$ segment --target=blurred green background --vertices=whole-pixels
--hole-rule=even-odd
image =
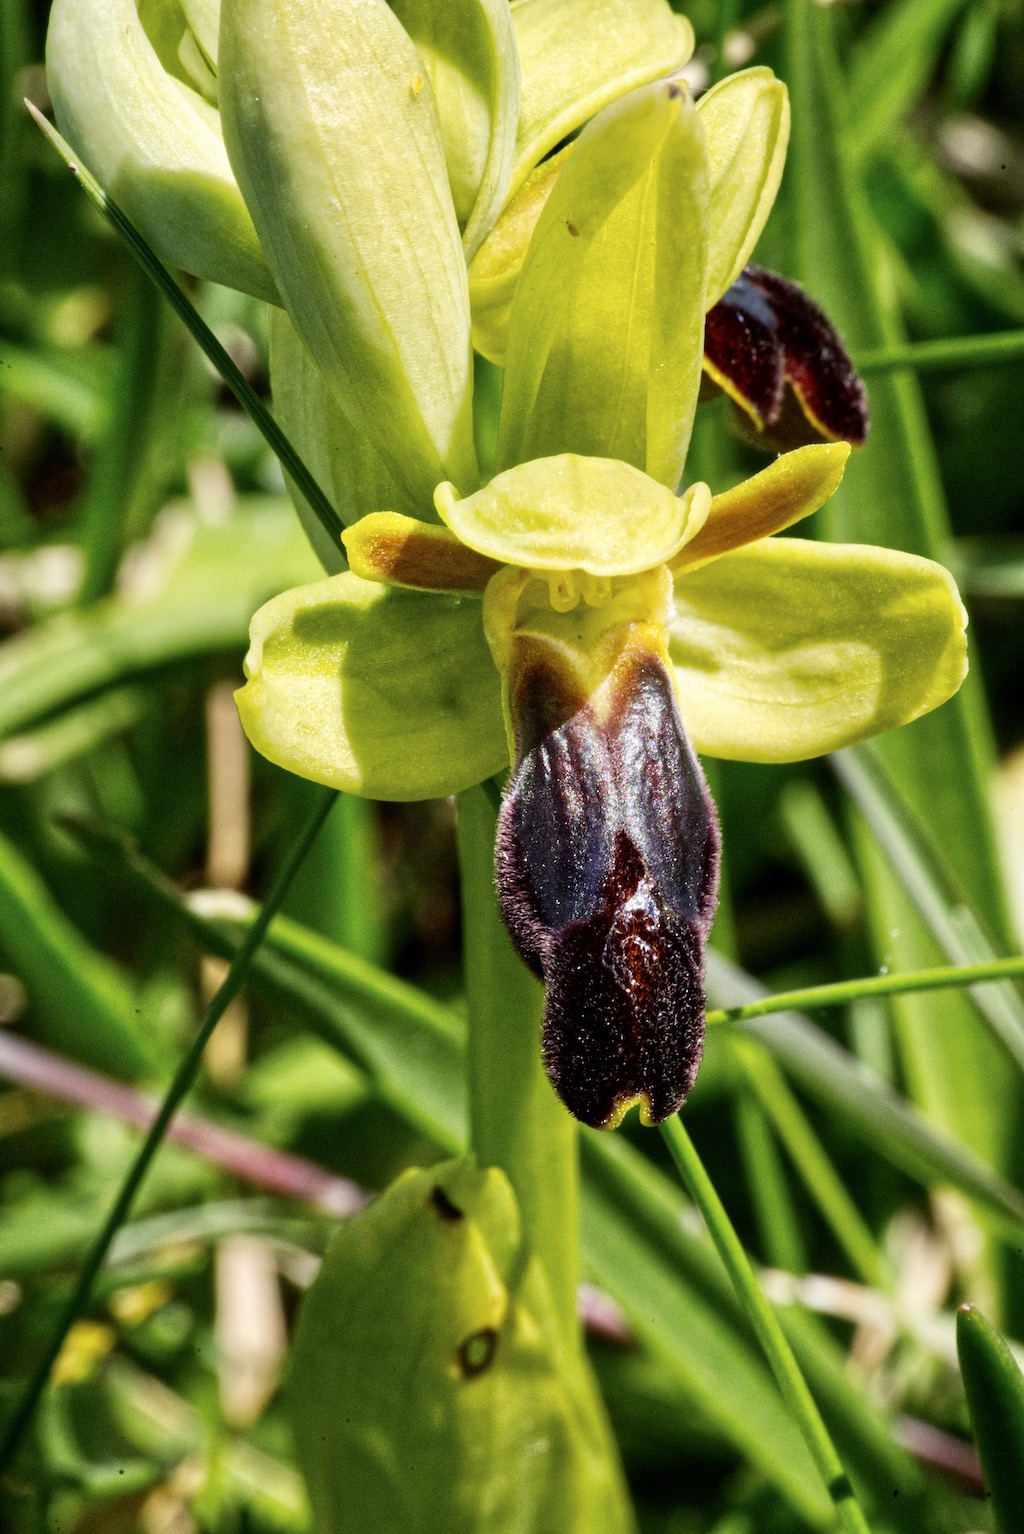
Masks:
[[[0,1414],[10,1409],[45,1345],[81,1256],[138,1144],[127,1097],[107,1100],[103,1080],[159,1090],[223,972],[218,957],[248,908],[207,888],[261,897],[311,809],[315,791],[249,751],[232,707],[251,612],[273,593],[318,574],[264,441],[26,116],[23,96],[46,110],[44,0],[1,0],[0,37]],[[420,1070],[416,1028],[459,1031],[459,904],[452,805],[377,806],[340,801],[285,906],[294,922],[217,1032],[193,1106],[204,1118],[334,1173],[317,1198],[290,1196],[286,1163],[258,1166],[255,1148],[165,1147],[60,1363],[30,1446],[0,1487],[0,1528],[96,1534],[305,1530],[308,1519],[275,1392],[290,1323],[350,1181],[369,1192],[449,1148]],[[1011,1336],[1024,1337],[1024,1156],[1018,1067],[970,1001],[892,1009],[868,1001],[755,1035],[716,1031],[686,1119],[751,1254],[776,1275],[768,1282],[877,1531],[989,1529],[956,1363],[952,1307],[971,1297]],[[877,433],[827,534],[914,547],[924,539],[956,572],[971,611],[975,688],[962,718],[853,764],[841,783],[827,762],[788,769],[710,764],[723,822],[727,893],[713,942],[744,973],[711,967],[711,1000],[742,1000],[755,979],[774,990],[1019,947],[1011,911],[1024,912],[1024,360],[868,376]],[[796,131],[783,195],[756,259],[804,280],[862,356],[895,344],[1024,328],[1024,0],[903,0],[814,8],[696,0],[695,89],[729,68],[767,62],[791,84]],[[829,1514],[716,1263],[670,1179],[660,1140],[629,1126],[611,1153],[586,1157],[585,1240],[592,1346],[646,1531],[727,1534],[829,1528]],[[256,390],[267,395],[265,312],[255,300],[184,279],[191,298]],[[734,435],[722,400],[702,406],[691,469],[719,490],[765,462]],[[355,982],[347,954],[421,989],[391,999]],[[1009,902],[1003,901],[979,824],[992,787]],[[987,993],[1007,1035],[1024,1030],[1021,998],[1009,986]],[[916,877],[943,918],[906,917]],[[873,785],[891,822],[868,830]]]

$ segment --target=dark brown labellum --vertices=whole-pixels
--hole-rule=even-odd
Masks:
[[[518,695],[525,704],[518,762],[498,819],[497,881],[505,920],[524,959],[546,982],[543,1045],[546,1068],[559,1095],[576,1118],[593,1127],[613,1126],[632,1103],[641,1100],[645,1118],[656,1123],[678,1110],[692,1086],[701,1056],[704,1026],[703,951],[715,904],[718,868],[718,822],[699,764],[685,736],[670,675],[657,655],[632,653],[615,666],[611,712],[599,719],[591,702],[582,702],[569,716],[556,679],[540,656],[520,673]],[[558,722],[541,732],[542,699],[548,700]]]
[[[757,429],[758,440],[783,450],[823,440],[846,440],[859,447],[866,439],[870,420],[864,386],[828,317],[797,284],[764,269],[748,266],[707,315],[705,334],[705,368],[711,377],[741,402]]]

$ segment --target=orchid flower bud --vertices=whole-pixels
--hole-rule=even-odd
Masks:
[[[520,101],[519,59],[511,12],[507,0],[447,0],[440,6],[433,0],[391,0],[391,7],[416,46],[434,91],[451,190],[468,262],[492,227],[506,198],[514,161]]]
[[[870,421],[865,388],[830,320],[799,285],[769,271],[748,265],[729,287],[707,316],[704,369],[711,381],[727,393],[737,408],[737,417],[756,444],[783,450],[815,442],[845,440],[858,447],[865,442]]]

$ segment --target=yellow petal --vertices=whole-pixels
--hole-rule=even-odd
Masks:
[[[966,673],[966,615],[950,573],[936,563],[914,555],[870,546],[827,544],[785,538],[749,545],[694,572],[677,575],[670,649],[686,728],[698,751],[719,757],[764,762],[793,761],[824,754],[912,720],[943,703],[958,689]]]
[[[435,493],[435,504],[443,522],[471,549],[506,564],[553,571],[579,570],[598,577],[627,576],[667,562],[701,526],[711,503],[707,485],[697,484],[678,497],[644,473],[616,460],[564,454],[530,461],[500,474],[481,490],[460,501],[452,484],[442,484]]]
[[[710,176],[710,242],[706,301],[709,309],[717,302],[746,265],[774,203],[784,167],[790,122],[787,87],[765,67],[756,67],[726,77],[699,99],[697,106],[705,132]]]
[[[245,686],[236,696],[240,717],[251,743],[268,759],[301,776],[365,797],[405,801],[450,795],[495,774],[508,760],[501,708],[499,679],[484,638],[479,600],[404,591],[363,581],[349,572],[284,593],[261,608],[252,620]]]
[[[510,190],[513,194],[545,155],[608,104],[631,90],[683,66],[693,53],[694,35],[690,21],[673,13],[664,0],[519,0],[512,8],[521,68],[521,103],[515,162]]]
[[[764,539],[817,511],[834,493],[841,481],[850,449],[847,442],[809,445],[781,456],[766,469],[712,500],[710,512],[702,528],[671,562],[673,571],[691,570],[741,546]]]
[[[708,239],[708,177],[702,120],[682,82],[659,80],[611,105],[589,124],[575,143],[538,221],[514,296],[509,322],[507,361],[499,424],[497,460],[498,468],[565,451],[621,458],[673,489],[679,485],[700,385]]]
[[[500,367],[505,363],[508,327],[512,302],[525,256],[541,213],[572,148],[571,143],[536,167],[504,209],[490,234],[477,253],[469,269],[469,289],[472,317],[473,348]]]

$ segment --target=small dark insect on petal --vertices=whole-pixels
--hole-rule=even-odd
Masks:
[[[498,885],[504,917],[521,954],[547,984],[542,1043],[547,1070],[560,1097],[575,1116],[592,1127],[615,1127],[625,1110],[639,1099],[645,1120],[656,1123],[678,1110],[693,1084],[701,1056],[704,1030],[703,951],[716,900],[719,842],[716,816],[699,764],[685,736],[670,676],[658,657],[643,652],[616,669],[614,702],[609,717],[599,720],[588,701],[567,716],[556,678],[539,658],[520,677],[520,695],[533,704],[499,820],[497,848]],[[537,728],[544,698],[561,720],[545,733]]]
[[[870,423],[865,388],[829,319],[797,284],[764,269],[748,266],[707,315],[705,335],[705,370],[711,379],[729,392],[755,426],[758,440],[783,450],[822,440],[846,440],[859,447],[865,441]]]

